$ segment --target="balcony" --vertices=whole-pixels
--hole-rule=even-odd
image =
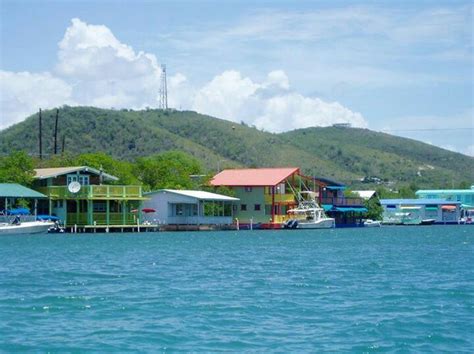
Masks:
[[[109,213],[109,221],[107,224],[107,213],[92,213],[92,224],[94,221],[96,225],[136,225],[137,221],[136,215],[129,213],[125,213],[125,216],[121,213]],[[67,213],[67,226],[78,225],[78,226],[89,225],[87,213]]]
[[[319,200],[320,204],[327,204],[341,206],[349,206],[360,205],[364,205],[364,199],[362,198],[346,197],[323,197]]]
[[[54,186],[38,188],[38,191],[46,195],[52,199],[101,199],[105,200],[110,199],[118,200],[123,199],[144,199],[142,193],[142,186],[120,185],[85,185],[76,193],[71,193],[66,186]]]
[[[295,198],[293,194],[276,194],[275,193],[274,198],[275,203],[296,203]],[[265,204],[270,205],[272,204],[272,195],[267,195],[266,193],[265,198]]]

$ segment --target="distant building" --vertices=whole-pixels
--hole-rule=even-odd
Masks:
[[[383,223],[388,224],[400,224],[417,225],[428,220],[433,220],[434,223],[445,224],[458,223],[461,217],[461,203],[456,201],[448,201],[444,199],[381,199],[380,202],[384,210],[383,217]]]
[[[332,127],[343,128],[351,128],[351,123],[336,123],[332,125]]]
[[[44,202],[40,204],[42,214],[56,215],[67,227],[76,225],[81,228],[94,225],[103,226],[127,226],[137,224],[140,218],[139,209],[141,202],[146,199],[142,194],[142,187],[129,185],[112,185],[108,183],[119,181],[118,178],[99,170],[86,166],[78,166],[74,167],[67,167],[36,169],[34,188],[49,197],[49,203]]]
[[[468,220],[471,222],[474,220],[474,185],[469,189],[456,189],[434,190],[418,190],[416,193],[417,198],[432,199],[444,199],[448,201],[455,201],[461,203],[461,218]]]
[[[462,204],[463,209],[474,209],[474,185],[469,189],[464,189],[426,190],[419,190],[415,193],[417,198],[430,199],[444,199],[448,201],[456,201]]]
[[[150,199],[143,203],[144,210],[149,209],[157,210],[151,217],[153,218],[152,222],[170,225],[229,225],[233,223],[233,205],[239,202],[238,198],[203,191],[162,189],[144,194]]]
[[[329,217],[335,217],[336,227],[350,227],[362,225],[362,220],[368,211],[364,204],[364,200],[362,198],[354,197],[346,197],[343,192],[347,189],[345,184],[326,178],[318,177],[314,177],[314,181],[318,187],[319,199],[319,203]]]

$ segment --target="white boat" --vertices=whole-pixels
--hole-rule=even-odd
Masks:
[[[289,220],[284,223],[283,228],[294,229],[326,229],[335,227],[335,219],[327,217],[323,208],[320,207],[316,201],[316,193],[307,191],[309,192],[300,192],[299,198],[299,204],[297,208],[287,210],[290,216]]]
[[[54,222],[46,221],[14,221],[16,222],[0,223],[0,235],[19,234],[47,233],[48,229],[53,226],[54,226]]]
[[[381,222],[376,220],[374,220],[368,219],[364,221],[364,227],[381,227]]]

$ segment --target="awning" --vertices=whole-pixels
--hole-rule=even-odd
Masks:
[[[425,210],[428,211],[438,211],[438,207],[426,207]]]
[[[418,210],[422,208],[419,206],[403,206],[399,209],[404,210]]]
[[[344,190],[347,188],[344,186],[326,186],[325,188],[329,190]]]
[[[367,208],[363,207],[336,207],[337,212],[338,211],[345,212],[366,212],[368,211]]]
[[[322,204],[322,208],[323,208],[325,212],[331,211],[333,209],[333,205],[331,203],[330,205],[326,204]]]
[[[457,209],[457,207],[452,205],[443,205],[442,208],[442,210],[453,211]]]

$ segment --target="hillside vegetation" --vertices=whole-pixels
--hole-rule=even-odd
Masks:
[[[72,154],[103,152],[121,160],[132,161],[138,158],[175,150],[186,152],[199,160],[208,171],[231,167],[244,166],[248,167],[291,166],[301,167],[304,173],[333,178],[353,185],[366,176],[375,176],[387,181],[393,181],[396,185],[413,184],[420,188],[437,188],[474,182],[474,158],[415,141],[365,129],[341,128],[309,128],[278,134],[261,131],[251,127],[187,111],[145,110],[141,111],[100,109],[89,107],[62,107],[60,111],[59,138],[66,137],[65,151]],[[24,121],[0,132],[0,154],[7,154],[15,150],[24,150],[31,154],[38,155],[38,121],[36,113]],[[43,152],[50,155],[53,150],[54,110],[43,111]]]

